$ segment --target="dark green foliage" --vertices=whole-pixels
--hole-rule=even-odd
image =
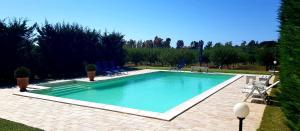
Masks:
[[[231,64],[234,64],[240,62],[239,60],[238,62],[238,53],[237,49],[231,46],[227,46],[219,45],[221,46],[217,46],[213,48],[212,47],[209,57],[210,61],[214,63],[215,65],[219,66],[223,67],[221,66],[227,65],[227,66]]]
[[[20,78],[29,77],[30,75],[30,70],[28,68],[21,66],[23,67],[19,67],[15,70],[14,74],[15,78]]]
[[[282,0],[282,3],[279,14],[280,24],[281,22],[280,29],[280,41],[279,39],[280,47],[280,74],[281,86],[280,90],[281,90],[280,98],[282,105],[282,109],[284,113],[288,120],[288,125],[292,130],[299,131],[300,129],[300,70],[300,12],[300,0]]]
[[[113,32],[109,34],[106,32],[102,35],[101,36],[101,48],[99,54],[98,52],[98,56],[102,59],[98,59],[98,61],[112,61],[115,65],[116,66],[123,66],[125,62],[125,53],[123,47],[125,43],[124,37],[125,36],[121,34],[116,32]]]
[[[94,64],[90,64],[86,65],[86,71],[96,71],[96,65]]]
[[[274,41],[263,41],[265,42],[261,42],[256,52],[257,52],[257,58],[256,58],[260,64],[266,66],[266,70],[272,69],[273,65],[274,67],[273,61],[277,59],[278,57],[276,51],[276,47],[275,47],[277,43]]]
[[[203,61],[203,49],[204,41],[200,40],[199,43],[199,64],[201,65]]]
[[[163,48],[171,48],[170,43],[171,45],[171,38],[166,38],[165,42],[164,40],[163,43]]]
[[[25,66],[30,68],[34,68],[35,65],[32,63],[33,57],[31,53],[33,47],[34,48],[33,42],[34,42],[33,36],[34,36],[33,32],[35,27],[35,25],[31,26],[28,26],[26,20],[18,19],[14,19],[11,21],[7,22],[4,20],[0,20],[0,58],[1,62],[0,67],[0,83],[2,84],[15,81],[14,80],[14,73],[13,73],[16,68],[20,66]]]
[[[103,35],[98,31],[83,27],[77,24],[67,24],[63,23],[51,24],[45,22],[45,24],[37,28],[35,23],[33,26],[28,26],[26,20],[14,19],[14,20],[7,22],[3,20],[0,21],[0,57],[3,62],[0,66],[0,83],[3,84],[14,83],[14,71],[17,67],[24,66],[32,70],[32,76],[36,76],[33,78],[49,78],[49,76],[56,78],[59,77],[77,77],[85,74],[85,67],[86,63],[95,63],[103,61],[114,64],[114,66],[123,66],[125,62],[125,53],[123,47],[125,43],[124,36],[117,32],[109,33],[105,32]],[[33,32],[37,29],[37,37]]]
[[[212,42],[208,42],[203,49],[204,41],[200,40],[199,42],[195,41],[191,42],[190,47],[185,47],[182,40],[177,41],[177,48],[167,49],[163,48],[157,44],[164,40],[160,38],[155,36],[154,44],[152,40],[140,41],[135,44],[134,40],[130,40],[125,46],[127,51],[127,60],[135,64],[135,65],[140,64],[161,64],[162,66],[169,65],[173,65],[177,63],[182,60],[186,60],[188,64],[195,64],[199,61],[199,64],[206,63],[211,63],[216,66],[225,66],[229,67],[231,64],[233,68],[237,64],[249,64],[247,63],[265,65],[267,70],[273,67],[273,60],[275,60],[277,56],[276,54],[277,42],[273,41],[264,41],[260,43],[251,40],[248,44],[244,41],[240,46],[238,45],[233,46],[232,42],[226,42],[225,44],[217,43],[213,46]],[[168,38],[162,43],[169,41]]]
[[[96,31],[85,28],[76,24],[70,25],[72,24],[59,23],[54,25],[48,24],[46,21],[45,25],[38,28],[38,43],[41,53],[41,61],[43,65],[45,75],[50,74],[56,76],[63,74],[68,74],[81,73],[84,71],[84,67],[85,63],[95,63],[97,59],[100,38],[100,34]]]
[[[125,47],[132,48],[136,48],[137,43],[135,42],[137,41],[131,39],[128,41],[126,41]]]
[[[84,70],[86,63],[94,63],[104,61],[109,62],[113,62],[117,66],[123,66],[125,61],[125,54],[123,49],[123,45],[125,44],[124,36],[119,33],[114,32],[110,33],[105,32],[102,36],[98,31],[83,27],[77,24],[70,24],[60,23],[53,25],[46,22],[43,26],[38,28],[38,32],[39,34],[37,38],[39,47],[34,51],[37,53],[41,53],[40,61],[42,65],[41,69],[45,76],[46,75],[50,74],[55,77],[66,76],[72,76],[75,74],[79,75],[84,74]]]
[[[198,51],[197,50],[185,49],[164,48],[126,48],[127,56],[127,60],[130,62],[134,63],[135,65],[142,64],[150,64],[159,63],[163,66],[167,65],[171,66],[172,65],[173,66],[177,64],[182,60],[186,60],[184,61],[188,64],[192,64],[197,62],[198,55]]]
[[[179,48],[183,48],[184,46],[184,41],[182,40],[178,40],[176,44],[176,48],[178,49]]]

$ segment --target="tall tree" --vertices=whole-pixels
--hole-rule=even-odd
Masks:
[[[157,36],[154,38],[153,44],[154,42],[154,46],[155,48],[159,48],[163,47],[163,39]]]
[[[208,41],[204,48],[204,49],[208,49],[213,47],[213,43],[210,41]]]
[[[113,62],[118,66],[123,66],[125,63],[125,53],[123,48],[122,48],[125,43],[124,37],[125,36],[120,33],[116,32],[109,33],[109,35],[106,31],[102,36],[101,34],[101,44],[103,48],[103,50],[101,50],[104,54],[105,60]]]
[[[279,41],[280,49],[280,64],[281,62],[280,71],[280,76],[281,84],[280,91],[281,89],[280,100],[282,105],[282,109],[284,113],[288,120],[287,123],[290,128],[295,131],[299,131],[300,129],[300,96],[299,98],[300,90],[300,42],[300,14],[299,16],[300,8],[300,0],[283,0],[281,5],[279,14],[280,24],[280,37]]]
[[[42,62],[44,65],[45,75],[50,74],[55,76],[59,76],[62,74],[67,74],[68,76],[72,75],[76,73],[83,73],[84,69],[85,63],[94,63],[98,58],[96,57],[102,57],[101,60],[109,50],[106,50],[106,52],[99,52],[102,54],[98,54],[98,49],[100,48],[100,36],[99,32],[81,26],[77,24],[73,24],[59,23],[53,25],[45,22],[45,24],[37,29],[39,34],[37,38],[38,40],[38,44],[42,54]],[[106,44],[102,45],[101,44],[101,48],[106,48]]]
[[[143,42],[143,46],[141,47],[146,48],[153,48],[154,46],[154,44],[152,40],[147,40]]]
[[[199,47],[199,42],[195,41],[192,41],[190,45],[190,48],[193,49],[198,49]]]
[[[182,40],[178,40],[176,44],[176,47],[177,49],[185,47],[184,46],[184,41]]]
[[[258,61],[256,59],[258,44],[253,40],[251,40],[247,45],[247,52],[249,56],[249,58],[248,59],[250,64],[253,64]]]
[[[0,20],[0,60],[5,63],[0,64],[0,84],[10,82],[12,82],[14,78],[13,75],[13,71],[19,66],[25,66],[29,68],[34,68],[33,62],[32,60],[34,59],[31,54],[31,52],[34,47],[34,41],[33,36],[34,36],[33,32],[35,28],[35,24],[32,26],[28,26],[27,21],[28,20],[18,19],[14,19],[8,22],[4,20]]]
[[[141,40],[139,40],[136,45],[137,48],[142,48],[143,46],[143,41]]]
[[[166,38],[166,39],[163,43],[163,47],[166,48],[170,48],[171,46],[171,38]]]
[[[201,40],[197,43],[199,43],[199,64],[202,65],[203,57],[203,49],[204,41]]]
[[[132,48],[136,48],[136,41],[131,39],[130,40],[126,42],[126,47]]]

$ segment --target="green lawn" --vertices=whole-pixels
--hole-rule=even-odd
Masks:
[[[271,74],[270,72],[264,71],[248,70],[243,70],[227,69],[221,69],[223,70],[217,69],[210,69],[207,71],[212,72],[228,73],[234,73],[249,74]],[[155,69],[164,70],[168,70],[171,68],[169,67],[158,67],[154,66],[156,67],[152,66],[138,66],[135,68],[142,69]],[[184,68],[183,70],[188,71],[192,70],[189,68]]]
[[[260,127],[257,131],[290,131],[290,129],[285,125],[285,121],[286,119],[284,115],[276,98],[275,92],[278,92],[278,87],[273,89],[272,90],[270,97],[271,95],[271,100],[272,100],[270,104],[266,106]]]
[[[275,95],[280,93],[278,87],[277,88],[273,88],[270,94],[270,100],[271,100],[270,104],[267,105],[264,111],[264,113],[260,127],[257,131],[292,131],[285,125],[285,121],[286,119],[280,107],[280,102],[279,104],[278,99]],[[278,81],[279,79],[279,78],[277,74],[274,81]]]
[[[43,130],[27,126],[23,124],[14,122],[12,121],[7,120],[3,119],[0,118],[0,131],[41,131]]]

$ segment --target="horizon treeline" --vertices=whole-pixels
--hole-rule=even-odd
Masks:
[[[184,61],[188,64],[206,64],[212,66],[221,68],[230,66],[232,67],[238,64],[251,64],[262,65],[266,67],[266,70],[272,69],[274,60],[278,61],[278,45],[277,41],[264,41],[260,42],[253,40],[248,42],[244,41],[239,45],[238,44],[234,45],[230,42],[221,43],[221,42],[214,43],[210,41],[206,42],[206,43],[202,40],[197,41],[193,41],[189,44],[185,44],[183,40],[178,40],[176,43],[176,49],[170,46],[171,42],[171,38],[167,38],[165,40],[157,36],[153,40],[137,41],[131,39],[126,41],[125,48],[128,55],[126,59],[136,65],[153,65],[170,66],[174,66],[180,61]]]
[[[154,40],[137,41],[131,40],[126,41],[123,34],[116,32],[101,32],[75,23],[71,24],[67,23],[62,23],[50,24],[46,21],[41,25],[34,24],[28,26],[28,21],[23,19],[13,19],[9,20],[0,20],[0,57],[3,62],[0,66],[0,82],[14,82],[13,72],[17,67],[24,66],[30,69],[32,73],[31,77],[40,79],[51,78],[64,78],[81,76],[85,74],[85,64],[95,64],[98,62],[103,62],[112,63],[116,66],[122,66],[129,62],[139,65],[148,64],[152,65],[173,66],[181,61],[185,61],[187,65],[202,64],[207,64],[218,67],[229,66],[233,66],[239,64],[256,64],[265,65],[268,69],[272,66],[272,61],[277,58],[276,47],[277,41],[266,41],[258,43],[257,41],[244,42],[240,45],[234,45],[230,42],[222,43],[216,43],[208,42],[205,44],[203,40],[191,42],[187,47],[183,40],[178,40],[176,49],[171,47],[171,38],[163,39],[155,36]]]

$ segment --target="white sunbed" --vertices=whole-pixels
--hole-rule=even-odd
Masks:
[[[267,87],[269,84],[269,82],[273,75],[262,75],[259,77],[259,81],[263,82]]]
[[[254,75],[248,75],[244,76],[246,77],[246,83],[244,87],[242,87],[242,92],[245,93],[245,90],[252,89],[255,82],[257,85],[257,83],[262,84],[266,86],[270,85],[269,84],[269,82],[272,77],[272,75],[263,75],[259,76],[258,81],[256,80],[256,76]]]
[[[275,86],[281,82],[279,81],[276,82],[269,86],[268,87],[262,84],[259,84],[257,83],[253,85],[252,89],[246,90],[245,92],[249,93],[247,94],[245,99],[243,100],[245,101],[251,96],[255,95],[259,95],[263,100],[266,104],[268,96],[267,91],[268,91]]]

